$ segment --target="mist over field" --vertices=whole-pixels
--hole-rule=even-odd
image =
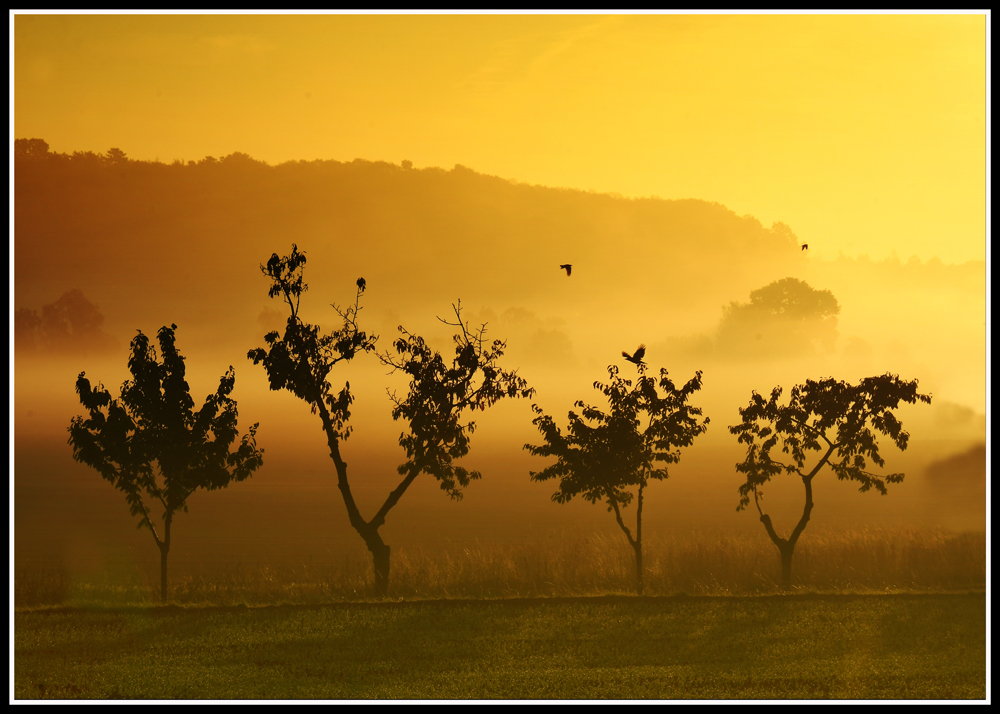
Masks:
[[[711,420],[707,431],[645,496],[645,530],[652,535],[736,530],[763,539],[756,515],[735,512],[743,449],[728,431],[752,393],[829,376],[850,381],[887,372],[918,381],[933,404],[902,407],[897,414],[912,438],[905,453],[885,445],[886,471],[907,473],[883,498],[825,473],[817,479],[813,529],[928,525],[960,532],[985,525],[985,262],[816,257],[800,246],[811,238],[703,200],[637,199],[513,182],[458,166],[448,169],[365,161],[300,161],[271,166],[243,154],[168,165],[86,153],[55,154],[36,145],[15,155],[15,324],[14,459],[17,561],[100,566],[122,550],[151,561],[149,534],[137,531],[119,495],[91,469],[73,462],[65,428],[82,410],[73,388],[78,372],[116,392],[127,373],[128,342],[138,329],[149,336],[173,322],[196,403],[234,365],[241,431],[256,421],[265,464],[251,479],[222,491],[196,493],[178,519],[172,562],[314,562],[364,556],[363,545],[348,525],[323,433],[307,406],[284,392],[270,392],[264,370],[245,359],[287,317],[282,302],[269,299],[259,265],[296,245],[307,255],[302,317],[331,329],[338,321],[331,304],[350,304],[358,276],[367,280],[358,323],[390,350],[399,324],[450,354],[450,330],[435,317],[453,318],[452,305],[461,299],[462,317],[508,345],[500,364],[517,370],[537,391],[532,400],[562,423],[575,400],[601,403],[591,383],[605,380],[609,363],[633,370],[619,355],[645,343],[647,364],[682,383],[701,369],[705,387],[691,399]],[[416,480],[384,527],[386,542],[403,549],[572,538],[598,532],[621,538],[603,505],[551,503],[554,484],[528,481],[546,463],[521,449],[539,441],[528,402],[517,400],[480,414],[465,464],[484,473],[455,503],[426,474]],[[362,513],[373,512],[400,479],[395,469],[404,459],[386,388],[405,392],[406,381],[363,354],[330,374],[334,388],[352,384],[352,436],[342,447]],[[778,281],[820,301],[814,314],[769,316],[756,307],[764,288]],[[790,528],[801,511],[801,483],[778,477],[765,501],[780,527]]]

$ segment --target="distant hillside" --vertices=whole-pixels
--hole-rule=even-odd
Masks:
[[[579,350],[609,340],[662,342],[683,335],[711,335],[718,326],[723,307],[774,281],[792,276],[834,294],[842,307],[840,330],[862,354],[871,341],[921,336],[934,345],[940,330],[965,353],[978,345],[985,328],[985,262],[955,265],[846,258],[830,261],[812,259],[788,226],[778,222],[768,229],[751,216],[740,217],[722,205],[699,200],[630,199],[580,191],[532,186],[481,174],[465,167],[416,169],[382,162],[299,161],[270,166],[239,153],[185,164],[131,161],[121,152],[56,154],[39,140],[17,140],[15,150],[15,278],[17,307],[36,309],[74,288],[102,307],[108,331],[127,340],[137,327],[150,331],[174,321],[215,341],[258,339],[262,325],[282,321],[257,267],[274,252],[287,252],[293,242],[308,254],[306,310],[318,321],[332,319],[329,303],[350,300],[357,276],[367,279],[366,314],[384,333],[398,322],[444,314],[458,297],[471,311],[519,309],[523,325],[540,320],[534,331],[563,329]],[[557,267],[562,263],[574,264],[571,278]],[[555,355],[572,349],[552,342]]]
[[[144,300],[212,295],[220,286],[229,292],[224,300],[243,301],[262,292],[255,267],[274,251],[286,251],[293,241],[309,253],[311,279],[343,281],[347,288],[363,273],[373,291],[395,300],[441,302],[474,295],[505,308],[515,294],[517,303],[601,298],[609,290],[624,300],[661,298],[684,304],[719,304],[722,298],[784,276],[803,260],[794,235],[781,223],[767,229],[752,217],[740,217],[721,205],[697,200],[632,200],[579,191],[525,185],[477,173],[464,167],[415,169],[379,162],[312,161],[268,166],[242,154],[171,165],[84,153],[72,155],[19,151],[15,166],[16,276],[18,296],[46,301],[72,285],[98,297],[99,285],[113,279],[119,290],[139,292]],[[565,296],[566,279],[557,265],[573,263],[572,285],[585,288],[583,295]]]

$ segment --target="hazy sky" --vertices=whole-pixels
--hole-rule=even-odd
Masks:
[[[985,257],[985,14],[952,15],[570,15],[362,16],[328,15],[16,15],[14,21],[14,135],[47,140],[53,151],[122,149],[132,158],[168,161],[242,152],[272,163],[294,159],[383,160],[449,168],[457,163],[519,181],[641,196],[707,199],[762,220],[787,222],[818,258],[846,255],[939,257],[949,263]]]

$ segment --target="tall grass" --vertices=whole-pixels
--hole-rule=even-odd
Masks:
[[[562,541],[511,545],[482,544],[454,549],[393,548],[389,597],[408,599],[575,596],[634,592],[635,568],[633,553],[620,536],[596,534]],[[816,531],[802,537],[793,559],[793,588],[798,591],[829,592],[925,591],[979,590],[985,588],[985,533],[952,534],[944,531],[912,528],[881,528],[844,531]],[[646,538],[644,545],[646,595],[754,595],[780,592],[778,550],[764,537],[730,534]],[[377,599],[372,593],[372,565],[367,558],[356,557],[334,565],[244,565],[197,567],[171,573],[170,600],[182,604],[236,604],[321,603]],[[110,566],[90,576],[71,576],[65,568],[21,567],[15,574],[15,607],[67,604],[88,605],[158,604],[158,568],[141,571],[126,566]]]

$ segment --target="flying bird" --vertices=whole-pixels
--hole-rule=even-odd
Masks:
[[[566,275],[570,277],[572,269],[572,264],[561,264],[559,267],[566,270]]]
[[[627,360],[637,365],[646,365],[642,360],[645,353],[645,345],[641,344],[634,354],[630,355],[624,351],[622,352],[622,356]]]
[[[801,246],[801,250],[806,250],[809,248],[808,244],[804,244]]]
[[[363,293],[365,290],[366,286],[366,282],[364,278],[362,277],[357,280],[357,285],[360,292]]]

